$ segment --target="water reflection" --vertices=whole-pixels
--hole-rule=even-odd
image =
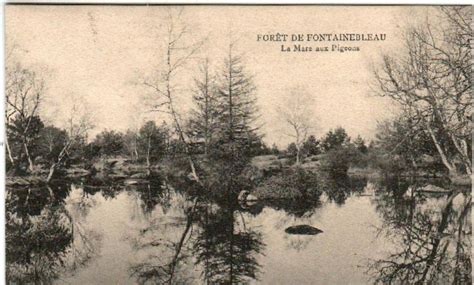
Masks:
[[[74,204],[58,200],[51,188],[25,188],[7,192],[6,203],[6,275],[7,281],[22,284],[52,284],[55,279],[65,272],[72,272],[81,266],[86,265],[87,261],[91,259],[97,247],[97,241],[101,238],[90,232],[80,223],[80,219],[74,218],[76,212],[84,214],[82,209]],[[86,200],[81,199],[81,204]]]
[[[192,273],[192,266],[190,263],[190,235],[192,230],[194,213],[197,201],[192,202],[185,199],[187,198],[178,193],[174,193],[174,195],[162,206],[157,207],[145,220],[145,226],[140,228],[139,232],[133,241],[133,248],[141,258],[138,262],[133,262],[129,270],[132,277],[135,277],[140,284],[185,284],[194,278],[187,273]],[[148,205],[145,199],[144,205]]]
[[[414,201],[399,201],[395,198],[387,195],[381,196],[377,203],[377,209],[383,217],[383,223],[378,232],[397,246],[384,258],[374,261],[370,264],[369,271],[377,283],[449,284],[472,284],[471,271],[471,195],[455,190],[445,197],[431,198],[422,197]]]
[[[199,191],[190,187],[174,188],[172,183],[160,176],[152,175],[144,183],[129,185],[118,179],[111,183],[96,179],[65,183],[48,188],[29,188],[7,189],[6,206],[7,284],[98,284],[102,283],[139,284],[225,284],[272,283],[291,284],[403,283],[471,284],[471,192],[454,188],[452,194],[436,197],[426,195],[418,196],[414,199],[403,199],[403,193],[414,181],[377,181],[344,177],[322,183],[324,193],[318,201],[273,200],[251,204],[239,203],[231,199],[216,199],[194,194]],[[320,228],[325,232],[316,236],[286,235],[285,227],[306,223]],[[362,195],[372,188],[373,196]]]
[[[206,284],[228,284],[245,283],[250,279],[257,280],[260,267],[257,261],[257,255],[259,255],[264,247],[261,233],[246,224],[244,215],[239,211],[232,207],[226,208],[215,205],[206,205],[200,208],[201,216],[198,222],[201,228],[199,233],[196,238],[193,250],[196,259],[196,263],[203,267],[202,277]]]
[[[16,200],[12,198],[11,202],[7,202],[6,221],[6,244],[7,242],[6,257],[7,265],[6,272],[7,280],[15,281],[19,283],[50,284],[53,279],[57,278],[62,267],[65,262],[72,239],[72,234],[64,207],[53,207],[49,203],[44,205],[39,213],[34,215],[24,214],[29,211],[22,209],[17,213],[12,207]]]

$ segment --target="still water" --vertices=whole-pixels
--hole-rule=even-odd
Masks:
[[[364,180],[349,184],[345,189],[328,189],[318,202],[265,201],[253,205],[233,203],[216,203],[192,197],[158,178],[141,186],[128,186],[113,182],[92,186],[85,182],[71,182],[45,189],[7,189],[6,213],[7,263],[7,281],[11,284],[273,284],[355,284],[394,283],[471,284],[471,196],[467,192],[434,196],[424,195],[409,199],[394,194],[408,184],[403,182],[391,183]],[[286,227],[301,224],[311,225],[324,231],[314,236],[285,234]]]

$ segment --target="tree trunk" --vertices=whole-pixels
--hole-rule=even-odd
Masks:
[[[191,207],[190,212],[190,213],[187,220],[185,229],[181,236],[179,241],[176,245],[174,257],[173,258],[169,265],[169,278],[167,284],[173,284],[173,278],[178,264],[179,258],[179,256],[184,245],[186,238],[187,237],[189,232],[192,230],[193,220],[194,211],[195,211],[198,200],[197,199],[198,197],[194,198],[192,209]]]
[[[465,138],[461,140],[461,145],[464,152],[466,156],[465,156],[467,161],[466,170],[469,175],[472,175],[472,159],[470,155],[469,157],[468,145]],[[472,155],[472,152],[471,153]]]
[[[8,156],[10,161],[13,167],[15,164],[12,154],[11,149],[9,144],[8,139],[9,138],[5,137],[5,142]]]
[[[430,125],[426,123],[427,129],[440,156],[443,163],[448,170],[450,175],[457,175],[457,172],[455,167],[449,160],[445,152],[439,142],[436,138],[434,133]]]
[[[149,137],[148,136],[147,147],[147,153],[146,158],[147,168],[150,168],[150,155],[151,141],[150,143],[151,138]]]
[[[68,150],[72,143],[71,141],[68,141],[61,151],[56,162],[52,163],[52,164],[50,168],[49,173],[47,177],[46,183],[49,183],[53,177],[57,166],[59,165],[65,156]]]
[[[471,175],[472,171],[471,172],[472,165],[467,150],[467,144],[464,139],[463,141],[462,139],[460,143],[458,140],[453,134],[450,134],[450,137],[453,143],[461,158],[462,162],[466,169],[466,173]]]
[[[50,168],[46,181],[46,183],[49,183],[53,177],[54,173],[56,169],[57,164],[55,163],[53,163]]]
[[[175,128],[178,134],[180,140],[183,144],[190,166],[193,177],[201,186],[202,184],[196,172],[194,162],[190,152],[188,144],[187,144],[182,130],[179,121],[177,112],[175,111],[172,94],[171,79],[172,81],[172,73],[179,67],[172,65],[172,51],[174,51],[176,42],[172,40],[172,35],[173,31],[171,26],[168,32],[167,56],[166,61],[167,68],[167,72],[164,79],[166,86],[166,92],[165,96],[168,100],[168,108],[170,112],[175,125]],[[180,60],[184,60],[183,58]]]
[[[32,172],[34,171],[34,165],[29,152],[26,141],[24,141],[23,144],[25,152],[25,154],[27,158],[29,166],[28,167],[29,171]]]
[[[136,141],[133,147],[133,153],[135,156],[135,157],[136,162],[139,158],[139,156],[137,148],[137,144]]]
[[[296,159],[296,163],[299,167],[300,163],[300,147],[297,147]]]

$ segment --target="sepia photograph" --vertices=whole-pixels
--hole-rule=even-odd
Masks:
[[[472,113],[472,5],[359,5],[87,4],[7,3],[4,7],[4,166],[5,284],[111,284],[283,284],[472,284]]]

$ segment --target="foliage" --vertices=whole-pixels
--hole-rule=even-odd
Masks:
[[[251,76],[247,75],[241,57],[233,54],[233,45],[231,44],[229,48],[229,52],[228,56],[224,61],[224,66],[218,79],[218,86],[216,99],[217,109],[217,115],[216,119],[217,129],[209,157],[210,159],[218,164],[220,169],[225,171],[226,175],[238,176],[250,162],[250,157],[261,142],[261,138],[256,132],[258,128],[254,127],[255,123],[257,110],[255,94],[255,87]]]
[[[311,156],[313,155],[317,155],[321,153],[320,146],[320,141],[316,139],[317,138],[313,135],[310,135],[307,139],[303,144],[303,152],[307,155]]]
[[[253,193],[255,195],[260,199],[306,199],[317,200],[321,194],[321,190],[318,186],[318,182],[317,175],[311,172],[305,170],[299,167],[295,167],[284,170],[281,174],[272,176],[265,180],[259,185],[257,187]]]
[[[252,78],[246,74],[241,57],[236,55],[232,54],[232,44],[228,56],[224,62],[224,67],[220,75],[219,80],[217,99],[218,109],[218,123],[217,140],[219,145],[229,145],[227,149],[231,150],[238,146],[243,154],[249,150],[253,140],[258,137],[254,133],[257,129],[251,125],[255,122],[256,108],[255,87]]]
[[[208,58],[200,67],[201,78],[195,78],[195,85],[193,97],[193,101],[195,106],[191,113],[191,117],[188,123],[188,132],[194,144],[202,145],[202,152],[207,155],[214,138],[213,134],[217,127],[217,117],[218,113],[217,104],[217,88],[215,80],[216,80],[215,76],[210,74],[210,64]]]
[[[272,151],[265,143],[260,136],[257,135],[253,133],[251,136],[254,137],[250,139],[251,144],[249,148],[249,156],[253,157],[263,155],[267,155],[272,153]]]
[[[32,151],[35,157],[40,157],[44,159],[49,164],[55,161],[66,143],[68,139],[67,132],[56,127],[52,126],[47,126],[40,130],[39,138],[35,148]]]
[[[123,154],[130,157],[130,159],[134,160],[138,160],[139,156],[138,149],[138,136],[137,132],[131,130],[127,130],[123,136]]]
[[[399,173],[405,170],[414,170],[441,171],[440,165],[441,160],[429,134],[424,129],[414,125],[410,117],[400,116],[393,120],[380,123],[377,128],[376,139],[373,146],[371,156],[372,165],[382,170],[386,173]],[[444,147],[449,149],[450,143],[446,139]]]
[[[5,95],[6,95],[5,118],[7,133],[6,146],[9,162],[7,169],[11,168],[15,171],[29,171],[30,173],[34,171],[34,163],[29,150],[34,137],[36,136],[43,125],[38,115],[39,108],[43,100],[45,85],[44,80],[37,73],[18,62],[12,61],[10,57],[6,64]],[[10,141],[17,146],[11,146]],[[23,166],[26,161],[27,169]]]
[[[322,169],[328,171],[334,175],[346,175],[347,171],[349,168],[352,162],[356,161],[356,156],[358,153],[353,144],[346,147],[340,146],[336,148],[333,148],[326,152],[322,164]]]
[[[67,220],[65,216],[63,208],[54,208],[49,205],[44,206],[40,211],[39,215],[33,216],[26,214],[23,216],[18,216],[15,201],[18,197],[10,197],[15,194],[10,194],[6,202],[6,270],[7,280],[28,283],[49,283],[53,280],[58,277],[58,272],[66,258],[67,251],[73,239],[72,233]]]
[[[7,134],[9,141],[9,149],[16,162],[17,171],[20,168],[25,170],[30,162],[34,162],[34,156],[31,152],[31,149],[38,146],[41,130],[45,127],[39,116],[35,116],[26,118],[22,118],[19,114],[7,125]],[[11,162],[10,160],[9,167],[12,166]],[[31,167],[29,170],[32,171]]]
[[[286,150],[286,154],[291,157],[296,157],[297,151],[297,147],[295,143],[293,142],[289,144]]]
[[[331,130],[322,138],[321,143],[321,148],[326,152],[330,151],[331,150],[340,148],[344,146],[347,146],[350,142],[350,138],[342,127],[339,127],[334,130],[335,131]]]
[[[123,135],[119,132],[104,130],[96,136],[93,142],[100,150],[100,154],[107,156],[112,156],[120,154],[123,150]]]
[[[279,155],[281,151],[280,150],[276,144],[274,143],[273,143],[270,149],[270,154],[277,155]]]
[[[158,161],[163,155],[165,152],[165,134],[157,126],[154,121],[147,121],[141,128],[139,132],[138,139],[138,152],[144,157],[147,162],[147,165],[150,166],[150,163]]]
[[[363,138],[359,135],[353,142],[354,145],[359,152],[363,154],[367,154],[368,150],[368,147],[367,147],[365,142]]]

